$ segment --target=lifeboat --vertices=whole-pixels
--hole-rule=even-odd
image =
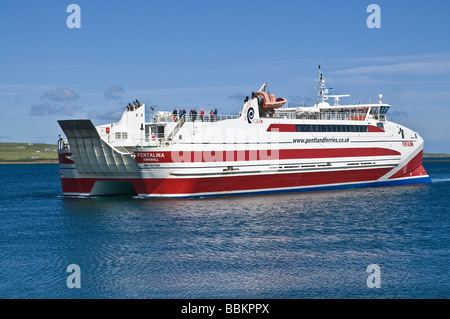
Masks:
[[[261,97],[263,102],[263,109],[269,110],[272,109],[277,109],[282,107],[287,101],[285,98],[275,98],[275,94],[269,94],[263,91],[258,91],[254,93],[254,97]]]

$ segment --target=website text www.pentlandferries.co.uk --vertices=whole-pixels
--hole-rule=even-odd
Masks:
[[[349,142],[349,137],[341,138],[337,138],[333,137],[331,138],[327,137],[323,137],[319,138],[315,137],[317,138],[295,139],[293,139],[293,143],[300,143],[304,144],[313,143],[345,143]]]

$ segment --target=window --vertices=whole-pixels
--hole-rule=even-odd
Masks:
[[[386,114],[389,109],[389,106],[382,106],[380,112],[380,114]]]
[[[296,132],[368,132],[368,126],[366,125],[296,125]]]
[[[115,134],[115,138],[118,139],[122,138],[121,137],[121,133],[120,132],[116,132]]]
[[[310,131],[309,129],[309,125],[296,125],[296,131],[299,132],[306,132]]]

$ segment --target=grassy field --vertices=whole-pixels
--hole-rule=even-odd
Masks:
[[[12,143],[0,143],[0,162],[6,163],[21,162],[27,163],[40,162],[57,162],[58,159],[57,146],[56,144],[13,143]]]
[[[424,152],[423,157],[450,157],[450,154],[440,153],[425,153]]]

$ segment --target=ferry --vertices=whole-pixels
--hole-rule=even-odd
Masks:
[[[129,103],[119,122],[96,126],[88,119],[57,121],[67,139],[60,141],[58,149],[60,176],[63,195],[74,196],[131,195],[145,198],[197,198],[213,196],[265,194],[430,183],[430,179],[422,164],[422,158],[424,141],[418,133],[406,127],[388,120],[386,115],[391,106],[382,102],[382,95],[378,96],[378,103],[342,105],[339,100],[350,95],[332,95],[327,88],[319,65],[318,74],[318,101],[314,106],[288,107],[286,99],[276,96],[269,91],[266,83],[246,97],[239,114],[230,116],[215,113],[199,114],[195,112],[170,111],[153,110],[146,122],[146,106],[137,100]]]

